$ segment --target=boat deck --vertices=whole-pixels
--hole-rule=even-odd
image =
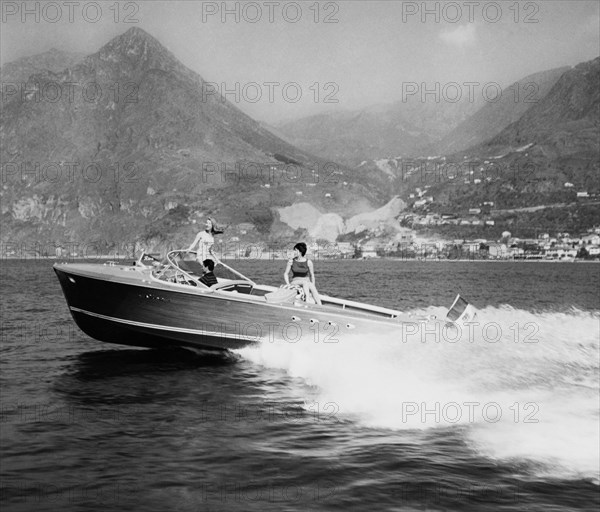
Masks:
[[[113,262],[107,262],[103,264],[82,264],[54,265],[60,269],[64,267],[71,274],[98,278],[104,280],[136,285],[151,288],[158,288],[192,294],[214,293],[216,297],[226,297],[231,300],[256,301],[281,305],[300,306],[320,311],[336,312],[337,314],[358,316],[364,318],[395,319],[402,321],[419,321],[419,319],[403,312],[374,305],[361,303],[325,295],[321,295],[322,305],[300,301],[294,291],[255,283],[248,281],[219,278],[219,283],[209,288],[198,281],[199,277],[198,272],[199,263],[186,261],[182,268],[184,274],[164,266],[149,266],[141,264],[125,265]]]

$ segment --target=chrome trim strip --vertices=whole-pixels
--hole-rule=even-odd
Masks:
[[[95,313],[75,307],[71,306],[69,310],[106,320],[133,326],[166,331],[171,331],[204,336],[215,336],[227,339],[241,340],[245,341],[254,342],[260,341],[261,338],[257,337],[251,337],[233,333],[230,335],[226,335],[229,333],[182,328],[173,327],[121,319]]]

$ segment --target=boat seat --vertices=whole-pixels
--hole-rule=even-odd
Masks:
[[[216,291],[235,292],[243,294],[251,294],[253,288],[253,284],[247,281],[235,280],[229,281],[223,281],[211,286],[210,290]]]
[[[265,298],[267,302],[272,303],[291,303],[295,301],[298,296],[297,290],[288,288],[281,288],[279,290],[265,294]]]

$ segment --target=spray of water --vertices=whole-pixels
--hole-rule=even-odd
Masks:
[[[370,332],[368,336],[352,335],[337,337],[337,343],[315,342],[314,337],[308,336],[294,343],[268,343],[241,351],[243,357],[268,367],[281,369],[318,389],[318,399],[322,404],[333,403],[341,415],[346,415],[369,427],[399,430],[445,428],[461,424],[470,446],[482,455],[503,461],[530,462],[535,473],[564,478],[590,478],[599,481],[599,413],[598,409],[600,317],[597,313],[574,311],[563,313],[533,313],[508,307],[498,308],[489,307],[478,312],[477,323],[459,331],[447,329],[421,329],[417,332]],[[442,309],[430,308],[416,313],[443,316]]]

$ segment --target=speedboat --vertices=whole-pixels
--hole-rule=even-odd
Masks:
[[[295,342],[307,335],[315,342],[335,343],[347,333],[369,334],[381,328],[387,333],[392,329],[407,333],[421,327],[429,329],[457,325],[472,318],[471,306],[459,295],[443,320],[430,315],[418,316],[378,306],[322,295],[322,305],[308,302],[294,289],[258,284],[224,263],[218,262],[234,274],[235,279],[219,278],[217,284],[208,287],[201,280],[201,268],[192,251],[176,250],[170,252],[162,259],[144,253],[132,265],[115,262],[95,263],[56,263],[53,268],[60,282],[70,313],[80,329],[92,338],[108,343],[151,348],[181,347],[204,350],[232,350],[263,342]]]

